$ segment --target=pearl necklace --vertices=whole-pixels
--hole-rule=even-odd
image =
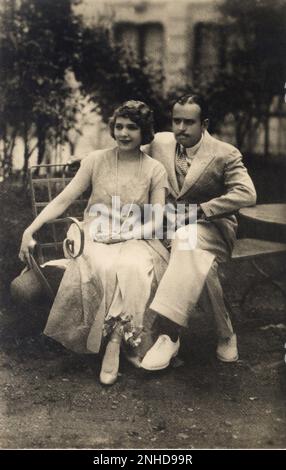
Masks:
[[[119,184],[118,183],[118,179],[119,179],[118,175],[119,161],[119,151],[117,147],[116,152],[116,197],[120,197],[118,189]],[[135,196],[133,192],[133,200],[129,207],[128,212],[122,225],[120,230],[122,233],[123,229],[123,228],[127,221],[129,217],[133,207],[135,200]],[[137,175],[134,176],[138,178],[139,180],[140,178],[142,173],[143,159],[143,153],[144,152],[140,151],[139,162],[139,166],[138,170]]]

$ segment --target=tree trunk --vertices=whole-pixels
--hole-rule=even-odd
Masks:
[[[242,128],[243,127],[242,120],[243,118],[239,117],[241,116],[236,116],[235,120],[236,124],[235,125],[235,129],[236,143],[238,150],[239,148],[241,152],[242,151],[244,140],[244,136]]]
[[[7,179],[12,174],[13,166],[13,152],[15,145],[16,138],[17,134],[17,130],[13,130],[10,136],[6,125],[5,127],[2,138],[3,142],[3,158],[1,163],[3,179]]]
[[[266,159],[268,158],[270,141],[269,130],[269,116],[267,115],[264,120],[264,129],[265,133],[264,142],[264,158]]]
[[[28,168],[30,154],[29,147],[29,140],[28,131],[26,123],[24,125],[23,137],[24,143],[24,158],[23,175],[23,179],[26,180]]]
[[[37,164],[39,165],[43,162],[45,154],[46,146],[46,128],[40,122],[37,124],[37,128],[38,150]]]
[[[70,140],[69,139],[68,143],[70,150],[70,154],[72,157],[75,153],[76,144]]]

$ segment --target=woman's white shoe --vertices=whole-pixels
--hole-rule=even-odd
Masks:
[[[107,345],[105,353],[102,364],[100,375],[100,383],[107,385],[112,385],[117,379],[119,367],[120,349],[121,341],[122,337],[116,336],[111,339]]]
[[[229,338],[223,339],[219,339],[217,347],[216,354],[218,359],[224,362],[236,362],[238,359],[237,339],[236,334],[234,334]]]

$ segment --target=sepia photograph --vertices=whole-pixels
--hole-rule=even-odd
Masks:
[[[120,451],[137,450],[137,464],[191,464],[195,450],[279,450],[286,448],[286,39],[286,0],[0,0],[0,454],[14,450],[92,450],[94,465],[114,464],[127,467],[128,457],[120,457]]]

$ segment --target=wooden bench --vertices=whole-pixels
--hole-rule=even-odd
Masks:
[[[36,234],[37,243],[36,250],[36,258],[32,259],[33,267],[37,269],[36,265],[44,263],[48,260],[60,258],[64,258],[63,243],[72,217],[82,220],[84,210],[86,206],[88,198],[88,194],[84,194],[78,200],[74,201],[67,211],[59,218],[49,223]],[[30,185],[33,215],[36,217],[46,205],[60,193],[73,177],[77,170],[79,163],[69,165],[43,165],[31,167],[30,172]],[[256,261],[261,258],[276,256],[286,252],[286,243],[281,243],[251,238],[236,239],[230,262],[239,262],[243,260],[249,260],[255,268],[264,278],[269,280],[273,283],[285,294],[283,288],[257,265]],[[257,282],[254,281],[243,297],[242,302],[245,299],[250,289]]]
[[[36,217],[66,186],[71,180],[75,174],[78,168],[78,164],[54,165],[46,165],[32,166],[29,171],[29,178],[33,216]],[[88,201],[88,194],[83,194],[78,200],[74,201],[64,214],[60,217],[48,223],[36,233],[36,238],[37,242],[36,249],[36,258],[41,265],[50,259],[64,258],[64,250],[63,241],[66,240],[66,234],[71,222],[83,221],[83,213]],[[66,248],[69,250],[73,247],[67,242]]]
[[[261,281],[261,276],[264,281],[270,282],[277,287],[284,296],[286,296],[285,283],[275,279],[269,274],[258,264],[259,258],[273,258],[285,254],[286,245],[284,241],[286,237],[286,203],[272,203],[270,204],[259,204],[253,207],[244,208],[239,211],[240,219],[240,226],[244,233],[243,226],[245,226],[245,231],[255,236],[255,239],[247,239],[237,240],[235,248],[232,257],[233,260],[250,259],[252,265],[260,276],[250,284],[246,292],[243,297],[242,302],[243,302],[251,289]],[[264,240],[259,239],[264,238]]]
[[[286,253],[286,243],[281,243],[256,239],[246,238],[236,240],[232,254],[231,259],[234,262],[248,259],[251,260],[256,260],[257,258],[274,255],[281,253]]]

